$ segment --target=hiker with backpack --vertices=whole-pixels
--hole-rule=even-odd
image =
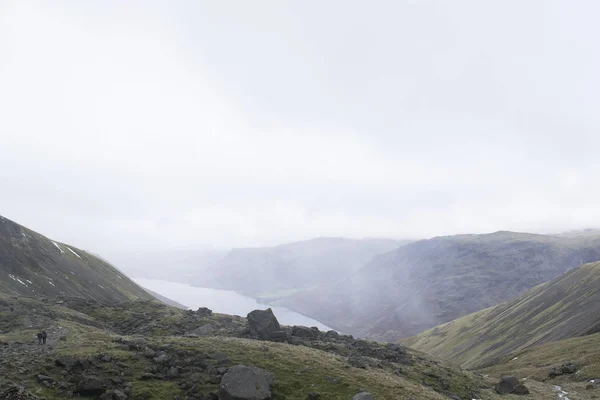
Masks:
[[[41,333],[42,337],[42,344],[46,344],[47,334],[45,330],[44,329]]]
[[[38,345],[42,345],[42,341],[43,337],[41,332],[39,332],[37,333]]]

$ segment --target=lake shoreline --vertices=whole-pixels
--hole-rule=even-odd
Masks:
[[[235,315],[244,317],[252,310],[270,307],[281,324],[288,326],[298,325],[311,327],[315,326],[322,331],[335,330],[322,322],[289,308],[262,302],[250,296],[235,291],[195,286],[189,284],[164,280],[141,278],[132,278],[136,283],[145,288],[192,309],[196,309],[200,307],[208,307],[216,313]]]

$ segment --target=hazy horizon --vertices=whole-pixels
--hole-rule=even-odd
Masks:
[[[372,3],[332,1],[317,5],[300,1],[251,4],[140,1],[70,2],[5,1],[0,1],[0,135],[0,188],[0,214],[47,236],[102,255],[125,251],[164,251],[175,248],[269,246],[317,237],[418,239],[453,234],[510,231],[549,233],[600,227],[600,209],[596,201],[600,177],[599,128],[600,59],[595,41],[600,29],[594,20],[600,4],[545,1],[488,3],[468,0],[452,2],[377,1]]]

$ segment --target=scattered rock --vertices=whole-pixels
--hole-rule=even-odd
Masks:
[[[313,339],[318,337],[319,331],[303,326],[293,326],[292,329],[292,336],[296,336],[297,337]]]
[[[518,377],[512,376],[503,376],[499,382],[495,385],[495,389],[497,393],[502,394],[509,394],[514,392],[516,387],[520,385]]]
[[[363,391],[353,396],[352,400],[375,400],[375,398],[372,394],[368,392]]]
[[[268,340],[270,341],[279,342],[283,342],[287,340],[288,339],[287,332],[283,330],[279,330],[281,331],[274,331],[269,334]]]
[[[215,327],[211,324],[207,324],[200,327],[191,332],[191,335],[203,336],[208,335],[214,332],[215,331]]]
[[[33,395],[22,387],[15,384],[10,384],[6,386],[0,387],[0,399],[7,400],[40,400],[38,396]]]
[[[528,388],[524,385],[522,384],[520,384],[516,386],[513,392],[513,394],[522,395],[526,395],[530,393]]]
[[[321,399],[321,395],[318,393],[314,392],[307,394],[307,400],[319,400]]]
[[[254,310],[247,315],[247,321],[249,330],[252,337],[258,338],[266,341],[274,331],[281,331],[280,324],[273,313],[271,307],[266,310]]]
[[[219,400],[264,400],[270,398],[271,394],[270,389],[274,382],[274,374],[254,366],[248,366],[238,365],[229,369],[227,373],[222,377],[219,393]]]
[[[140,380],[149,380],[158,379],[158,378],[155,374],[146,372],[147,373],[142,373],[140,376]]]
[[[366,369],[368,365],[367,361],[362,357],[358,356],[349,356],[347,360],[350,365],[356,368]]]
[[[329,383],[335,384],[339,383],[339,379],[334,377],[328,376],[327,375],[326,380]]]
[[[40,374],[38,375],[37,376],[38,382],[42,383],[44,382],[53,383],[54,381],[54,379],[52,377]]]
[[[84,396],[98,396],[102,395],[105,391],[105,386],[104,382],[99,379],[91,377],[88,377],[79,382],[78,389],[77,388],[79,395]]]
[[[164,364],[168,362],[170,358],[166,352],[162,351],[157,354],[157,355],[153,360],[155,363],[160,364]]]
[[[325,333],[325,336],[330,339],[338,339],[340,337],[339,333],[333,330],[330,330]]]
[[[562,364],[561,370],[563,374],[573,374],[577,371],[578,367],[578,366],[570,362],[567,363],[563,365]]]
[[[203,316],[208,316],[212,315],[212,310],[206,307],[200,307],[196,312],[198,315]]]
[[[180,375],[179,368],[175,367],[176,366],[171,366],[167,371],[166,376],[168,377],[166,378],[174,379],[179,377]]]
[[[566,374],[573,374],[578,370],[578,366],[577,365],[572,363],[573,362],[568,362],[558,367],[553,367],[549,372],[549,377],[552,378]]]
[[[77,367],[81,367],[81,362],[80,364],[79,360],[74,357],[70,356],[60,356],[55,360],[55,364],[60,367],[64,368],[68,371],[71,372],[77,368]]]

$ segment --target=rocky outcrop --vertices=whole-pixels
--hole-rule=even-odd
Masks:
[[[292,336],[301,337],[299,338],[315,339],[319,337],[319,332],[318,328],[310,328],[303,326],[293,326],[292,329]]]
[[[524,385],[520,383],[518,378],[514,376],[503,376],[500,380],[495,386],[496,392],[500,394],[511,394],[524,395],[529,393],[528,388]]]
[[[281,327],[271,308],[266,309],[268,310],[254,310],[247,315],[247,320],[249,332],[251,337],[263,340],[269,340],[273,332],[281,331]]]
[[[555,367],[550,370],[548,374],[550,378],[553,378],[557,376],[568,374],[572,374],[576,373],[578,369],[577,365],[571,362],[567,362],[559,367]]]
[[[229,369],[222,378],[219,393],[219,400],[264,400],[271,398],[271,387],[274,382],[274,374],[254,366],[237,365]]]

